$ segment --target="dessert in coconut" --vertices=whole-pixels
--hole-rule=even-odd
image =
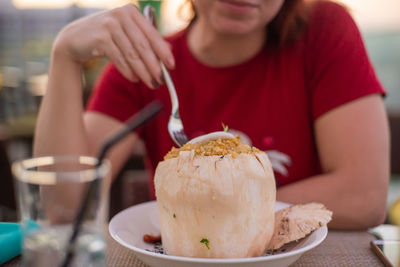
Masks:
[[[240,141],[240,138],[225,132],[217,132],[194,139],[179,149],[173,148],[158,165],[155,174],[155,185],[163,246],[166,253],[172,255],[192,257],[219,258],[234,258],[260,256],[264,253],[270,241],[274,231],[274,211],[276,195],[275,179],[269,159],[265,153]]]

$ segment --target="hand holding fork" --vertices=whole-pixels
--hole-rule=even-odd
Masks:
[[[160,62],[163,76],[164,78],[169,92],[172,105],[172,109],[168,124],[168,131],[171,137],[176,144],[180,147],[187,143],[188,139],[184,131],[184,128],[179,113],[179,104],[178,99],[175,88],[169,73],[167,69],[162,62]],[[154,10],[150,5],[145,6],[143,13],[145,17],[156,27],[157,23],[156,22],[156,18]]]

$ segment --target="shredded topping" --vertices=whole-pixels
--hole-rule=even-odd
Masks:
[[[251,147],[240,140],[240,136],[238,136],[234,138],[226,138],[213,140],[209,140],[201,143],[188,143],[183,146],[184,147],[178,148],[173,147],[167,154],[164,158],[165,160],[178,157],[178,156],[181,151],[194,151],[195,155],[208,156],[212,156],[217,155],[222,156],[226,155],[231,154],[233,158],[237,158],[238,154],[244,153],[248,153],[246,154],[261,152],[257,148]]]

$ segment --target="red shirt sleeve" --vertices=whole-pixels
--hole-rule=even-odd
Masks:
[[[312,10],[308,32],[308,48],[306,56],[308,60],[306,68],[311,94],[311,98],[312,112],[314,120],[323,114],[339,106],[364,96],[376,93],[385,94],[384,90],[377,78],[369,59],[360,33],[353,19],[344,7],[335,3],[325,1],[316,4]]]
[[[129,117],[141,109],[144,105],[144,101],[143,96],[141,96],[140,84],[131,82],[122,76],[113,64],[108,64],[105,68],[94,89],[88,103],[87,108],[88,111],[95,111],[103,113],[112,117],[122,122],[126,121]]]

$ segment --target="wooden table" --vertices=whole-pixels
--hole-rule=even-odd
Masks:
[[[383,266],[383,265],[370,248],[369,242],[374,239],[374,236],[364,231],[357,232],[353,231],[329,231],[327,238],[318,246],[304,254],[299,260],[292,265],[292,267],[307,266],[379,266]],[[136,255],[130,250],[120,245],[109,236],[108,238],[107,266],[116,266],[121,267],[125,266],[142,267],[149,267],[134,256]],[[3,265],[7,267],[21,267],[20,258],[18,257]]]

